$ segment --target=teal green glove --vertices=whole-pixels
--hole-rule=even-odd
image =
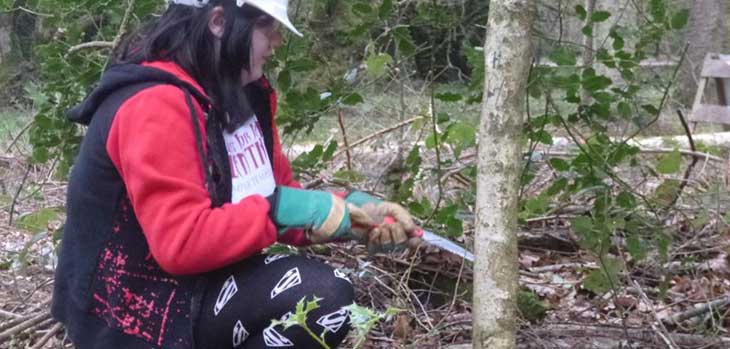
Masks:
[[[359,191],[353,191],[347,195],[345,201],[354,205],[361,208],[367,204],[372,204],[377,205],[382,204],[383,200],[366,193]]]
[[[306,190],[280,186],[269,199],[272,204],[270,215],[272,219],[279,228],[279,233],[283,234],[289,228],[301,228],[306,229],[307,238],[314,243],[320,243],[330,241],[334,239],[353,239],[357,237],[352,234],[351,229],[350,209],[344,200],[328,192],[315,190]]]

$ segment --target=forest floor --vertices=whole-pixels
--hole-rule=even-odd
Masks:
[[[726,170],[723,164],[707,164],[693,179],[719,184],[716,195],[707,200],[707,192],[688,190],[679,214],[667,216],[666,225],[675,227],[666,261],[651,255],[641,263],[632,261],[623,241],[617,241],[610,253],[627,266],[605,292],[598,293],[583,286],[592,271],[604,267],[601,262],[581,248],[568,219],[584,213],[586,203],[577,202],[545,216],[528,219],[519,227],[520,315],[519,348],[730,348],[730,233]],[[362,348],[468,348],[471,341],[471,305],[472,265],[453,255],[431,248],[424,248],[392,254],[369,255],[362,245],[346,244],[310,247],[299,251],[346,271],[357,288],[357,304],[381,311],[395,307],[403,310],[397,315],[374,326]],[[70,347],[61,327],[54,324],[48,313],[59,232],[64,218],[65,183],[54,179],[48,166],[28,165],[28,150],[16,147],[0,153],[0,317],[0,348],[55,348]],[[389,142],[376,141],[377,145],[365,145],[352,153],[353,165],[369,177],[360,187],[378,188],[383,168],[390,168],[397,157]],[[324,170],[320,179],[310,177],[306,184],[315,187],[333,186],[331,170]],[[455,240],[469,247],[474,243],[471,218],[464,218],[465,234]],[[457,187],[468,190],[473,183],[455,177],[446,183],[445,192]],[[711,206],[703,218],[698,212],[702,205]],[[339,156],[332,168],[343,166],[344,156]],[[346,347],[352,347],[356,339],[350,338]],[[526,190],[539,192],[541,185]],[[428,186],[417,190],[428,192]]]

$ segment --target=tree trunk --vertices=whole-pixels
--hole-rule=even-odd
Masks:
[[[517,249],[517,218],[518,180],[520,171],[526,91],[531,60],[530,31],[535,14],[535,2],[531,0],[491,0],[489,8],[486,42],[484,47],[486,75],[483,106],[479,135],[475,250],[476,254],[474,289],[474,313],[473,338],[474,348],[488,348],[493,349],[516,348],[516,297],[518,288]]]
[[[679,86],[677,98],[685,105],[691,107],[697,89],[704,58],[708,52],[717,52],[730,49],[728,42],[730,35],[730,27],[725,16],[730,10],[730,4],[725,0],[694,0],[691,6],[689,23],[685,36],[685,40],[690,46],[682,71],[682,77],[678,80],[683,82]],[[714,82],[705,91],[705,97],[712,103],[716,103],[716,96]]]

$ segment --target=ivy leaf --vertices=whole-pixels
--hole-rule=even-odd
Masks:
[[[602,22],[608,19],[611,15],[611,13],[607,11],[597,11],[593,13],[591,17],[591,21],[597,23]]]
[[[676,148],[671,152],[662,156],[659,161],[656,168],[657,172],[664,174],[672,174],[677,172],[680,170],[681,160],[681,153]]]
[[[388,53],[384,53],[370,55],[366,62],[368,74],[369,74],[371,78],[375,79],[379,78],[385,74],[387,66],[393,62],[392,58]]]
[[[559,158],[551,158],[549,161],[550,165],[556,170],[560,172],[565,172],[569,170],[570,169],[570,165],[566,160]]]
[[[576,15],[580,20],[584,21],[587,17],[587,12],[584,6],[580,5],[576,5],[575,8]]]

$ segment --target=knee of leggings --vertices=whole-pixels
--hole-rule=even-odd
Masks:
[[[320,264],[317,269],[318,281],[316,296],[324,299],[323,302],[338,307],[349,305],[354,302],[354,288],[350,280],[345,274],[345,273],[326,264]]]

